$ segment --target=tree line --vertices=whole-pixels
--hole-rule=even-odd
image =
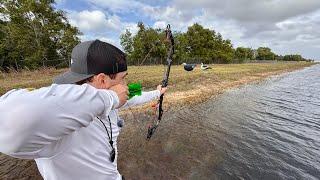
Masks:
[[[234,50],[230,40],[224,40],[221,34],[211,30],[203,28],[200,24],[194,24],[188,28],[187,32],[183,33],[181,32],[172,32],[175,39],[175,44],[174,63],[190,62],[195,63],[195,61],[206,63],[211,63],[215,62],[224,63],[232,63],[234,55]],[[146,27],[142,22],[138,22],[138,32],[134,35],[127,29],[120,37],[120,43],[127,55],[129,64],[159,64],[164,62],[166,57],[166,51],[167,45],[164,41],[165,37],[165,31],[162,29],[155,29],[150,27]]]
[[[222,35],[213,30],[204,27],[197,23],[196,23],[188,27],[187,32],[184,33],[180,32],[175,32],[173,33],[175,40],[175,46],[174,63],[179,64],[184,62],[189,63],[242,63],[251,60],[267,60],[290,61],[313,61],[304,58],[300,55],[286,55],[284,56],[275,54],[269,47],[260,47],[257,49],[242,47],[233,48],[232,42],[228,39],[223,39]],[[134,36],[128,29],[120,36],[120,41],[121,45],[128,56],[128,62],[135,65],[142,64],[156,64],[163,63],[166,57],[166,46],[163,42],[165,35],[164,29],[155,29],[150,27],[146,27],[142,22],[137,23],[138,31]]]
[[[2,0],[0,3],[0,70],[19,69],[27,68],[32,69],[40,67],[67,67],[70,61],[70,57],[73,47],[80,42],[79,36],[82,33],[75,27],[71,26],[64,11],[54,9],[55,0],[28,1],[22,0]],[[174,63],[179,64],[183,62],[192,63],[241,63],[250,60],[270,60],[301,61],[306,60],[300,55],[287,55],[283,56],[275,54],[269,47],[262,47],[255,49],[244,47],[240,47],[234,48],[230,40],[223,38],[221,34],[211,29],[208,29],[196,23],[189,27],[186,32],[173,32],[175,40],[175,46]],[[160,64],[164,63],[166,58],[167,44],[163,42],[165,35],[164,29],[157,29],[145,26],[141,21],[137,25],[138,29],[137,33],[133,35],[128,29],[120,36],[120,43],[128,58],[128,63],[132,65],[149,64]]]
[[[0,65],[1,69],[6,70],[10,68],[18,69],[25,68],[33,69],[42,66],[52,66],[57,67],[62,66],[66,67],[69,61],[71,52],[73,47],[80,42],[78,36],[80,32],[77,28],[70,25],[64,11],[55,10],[53,6],[54,0],[33,1],[19,0],[2,0],[0,4]]]

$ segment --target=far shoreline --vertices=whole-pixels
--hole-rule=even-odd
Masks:
[[[165,100],[164,107],[172,109],[170,110],[176,109],[180,107],[198,104],[208,100],[213,99],[227,91],[231,89],[234,89],[242,86],[260,82],[274,76],[281,75],[292,72],[300,70],[317,64],[319,63],[312,63],[300,64],[297,62],[285,62],[293,64],[296,63],[297,66],[290,66],[287,68],[281,68],[277,70],[273,71],[261,72],[257,72],[250,75],[245,75],[239,78],[225,81],[223,80],[215,79],[215,77],[205,80],[197,84],[193,83],[188,84],[191,86],[194,86],[194,89],[190,88],[185,90],[175,90],[175,85],[171,83],[169,86],[169,92],[165,96]],[[139,111],[143,111],[148,105],[143,106],[135,108],[129,110],[131,111],[135,110]],[[247,63],[250,64],[257,64],[257,66],[264,64],[271,64],[269,63]],[[213,80],[214,82],[210,81]]]

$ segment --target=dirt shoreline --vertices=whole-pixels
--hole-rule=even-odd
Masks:
[[[238,87],[247,84],[260,81],[265,79],[268,77],[285,73],[293,71],[307,67],[308,66],[303,66],[299,67],[296,67],[289,69],[280,70],[268,72],[255,73],[251,75],[246,75],[236,80],[222,80],[217,77],[213,76],[209,79],[204,79],[190,84],[191,88],[189,90],[181,91],[175,91],[174,86],[171,86],[170,91],[166,94],[164,106],[164,109],[177,110],[182,107],[189,106],[187,105],[197,104],[216,97],[229,89]],[[26,180],[30,179],[35,180],[42,179],[39,173],[33,160],[23,160],[15,159],[6,155],[0,154],[0,179],[21,179]],[[131,111],[141,112],[145,110],[147,106],[142,107],[129,110]],[[124,173],[127,170],[123,170],[125,167],[120,158],[119,161],[120,170],[122,169]],[[123,146],[127,143],[122,138],[118,146]],[[130,130],[126,130],[124,135],[121,137],[125,137],[130,135]]]

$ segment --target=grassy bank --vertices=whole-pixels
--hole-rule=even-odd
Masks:
[[[171,70],[170,79],[170,89],[167,95],[171,98],[168,99],[178,105],[188,103],[196,102],[222,92],[226,89],[257,80],[272,75],[294,70],[313,65],[313,63],[300,62],[294,63],[289,63],[282,62],[278,63],[260,63],[238,64],[210,65],[214,68],[203,72],[198,66],[194,71],[190,72],[184,71],[183,66],[173,66]],[[7,73],[0,73],[0,96],[10,89],[19,88],[26,88],[30,87],[37,88],[49,85],[55,76],[67,70],[68,69],[62,69],[58,70],[52,69],[42,69],[35,71],[27,71]],[[143,86],[146,90],[153,89],[161,82],[164,70],[164,66],[130,66],[128,69],[129,74],[128,78],[128,82],[141,82]]]
[[[188,107],[193,104],[198,103],[222,93],[228,89],[236,87],[248,83],[260,80],[269,76],[291,71],[314,65],[311,63],[300,62],[296,63],[286,63],[271,63],[216,65],[210,65],[214,68],[207,71],[202,71],[199,66],[193,72],[185,72],[182,66],[173,66],[170,76],[170,89],[165,98],[164,107],[165,111],[161,126],[151,141],[144,141],[146,130],[144,123],[151,119],[149,114],[145,114],[148,110],[144,107],[122,111],[122,116],[126,121],[118,142],[119,157],[118,164],[120,172],[130,179],[192,179],[196,174],[189,174],[197,167],[202,170],[204,164],[211,164],[213,167],[219,163],[221,155],[200,138],[206,135],[204,129],[196,129],[204,126],[199,124],[203,121],[192,121],[192,128],[187,128],[183,125],[189,120],[181,117],[170,118],[175,108]],[[11,89],[31,87],[37,88],[49,85],[52,81],[53,77],[67,70],[65,69],[58,70],[52,69],[44,69],[36,71],[13,72],[8,74],[0,73],[0,95]],[[33,161],[14,159],[0,154],[0,179],[41,179]],[[128,82],[135,82],[140,81],[146,90],[153,89],[161,82],[164,70],[164,66],[146,66],[138,67],[130,66],[129,71]],[[208,172],[199,172],[205,174]]]
[[[260,77],[269,74],[280,73],[285,71],[289,71],[312,65],[314,64],[310,63],[302,62],[292,63],[266,63],[234,64],[212,65],[213,69],[206,71],[202,71],[199,66],[193,72],[185,72],[182,66],[172,66],[170,77],[171,93],[184,91],[193,89],[196,86],[200,84],[202,85],[207,83],[226,82],[238,81],[245,77]],[[50,85],[50,84],[55,76],[67,70],[68,69],[40,69],[42,70],[4,73],[0,73],[0,95],[4,94],[7,91],[14,88],[22,88],[31,87],[38,88],[44,86]],[[163,74],[164,66],[130,66],[128,69],[129,74],[128,78],[128,82],[136,82],[137,80],[142,83],[142,84],[145,89],[149,89],[154,87],[161,82]]]

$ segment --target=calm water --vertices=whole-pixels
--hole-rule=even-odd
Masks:
[[[227,92],[217,98],[195,106],[185,107],[178,111],[170,112],[165,112],[161,126],[151,141],[135,140],[130,146],[124,143],[121,147],[126,147],[120,154],[120,171],[132,179],[189,179],[193,180],[222,179],[256,179],[260,180],[287,179],[320,179],[320,64],[305,69],[273,77],[259,83],[244,86]],[[130,136],[129,138],[139,136]]]
[[[217,179],[320,179],[320,64],[306,69],[271,78],[261,83],[247,86],[226,93],[217,99],[206,103],[198,107],[198,114],[204,114],[201,120],[206,131],[203,141],[207,140],[208,146],[214,148],[216,153],[221,157],[218,164],[214,164],[210,167],[210,160],[205,167],[210,170],[210,173],[203,174],[199,173],[198,177]]]

